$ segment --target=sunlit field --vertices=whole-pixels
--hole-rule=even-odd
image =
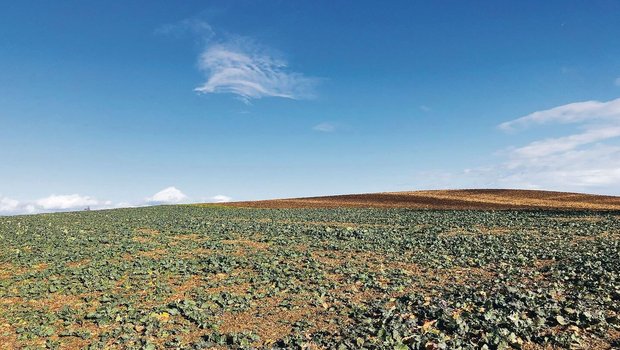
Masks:
[[[620,219],[619,213],[520,211],[434,211],[399,209],[241,209],[216,206],[163,206],[157,207],[0,218],[0,343],[3,349],[343,349],[477,349],[616,348],[620,346]]]

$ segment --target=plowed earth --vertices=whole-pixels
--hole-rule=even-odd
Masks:
[[[445,190],[378,193],[283,199],[225,203],[226,206],[257,208],[338,208],[342,207],[357,208],[401,208],[424,209],[475,210],[549,209],[556,210],[620,210],[620,197],[573,193],[531,190],[479,189],[468,189],[466,190]]]

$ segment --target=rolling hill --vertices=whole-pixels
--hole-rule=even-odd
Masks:
[[[332,208],[341,207],[364,208],[402,208],[425,209],[460,210],[505,210],[522,209],[577,210],[620,210],[620,197],[575,193],[534,190],[492,189],[465,189],[461,190],[438,190],[357,194],[284,199],[236,202],[226,203],[226,206],[258,208]]]

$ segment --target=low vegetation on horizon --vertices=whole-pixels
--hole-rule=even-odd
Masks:
[[[0,349],[261,349],[544,349],[561,348],[614,349],[620,346],[620,211],[413,210],[404,208],[343,208],[269,209],[182,205],[9,217],[0,217]]]

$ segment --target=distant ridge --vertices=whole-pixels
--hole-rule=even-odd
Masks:
[[[462,210],[500,210],[523,209],[572,210],[620,210],[620,197],[575,193],[535,190],[495,189],[465,189],[461,190],[435,190],[341,195],[299,198],[252,201],[223,203],[223,205],[235,207],[266,208],[337,208],[341,207],[368,208],[396,208]]]

